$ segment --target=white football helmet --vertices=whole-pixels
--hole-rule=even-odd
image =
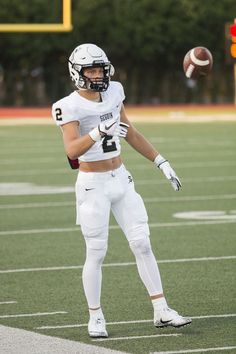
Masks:
[[[108,59],[105,53],[102,49],[97,46],[93,44],[82,44],[75,48],[71,55],[70,55],[68,63],[70,75],[71,78],[77,88],[82,89],[90,90],[99,92],[106,91],[109,85],[110,79],[114,72],[114,68]],[[91,79],[87,78],[84,74],[84,68],[88,68],[91,67],[102,67],[104,74],[103,78]]]

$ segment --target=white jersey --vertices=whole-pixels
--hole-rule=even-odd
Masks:
[[[92,129],[98,126],[101,122],[116,118],[119,123],[120,117],[120,112],[122,103],[125,98],[123,87],[120,82],[111,81],[109,87],[105,92],[101,92],[101,102],[96,102],[88,100],[79,95],[77,91],[72,92],[70,95],[65,97],[53,104],[52,109],[52,115],[57,125],[60,126],[73,121],[78,121],[80,133],[81,136],[87,135]],[[89,150],[79,157],[79,161],[96,161],[109,159],[120,155],[121,148],[119,138],[109,136],[98,142],[94,143],[92,147]]]

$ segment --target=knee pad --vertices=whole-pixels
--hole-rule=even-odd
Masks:
[[[152,252],[151,245],[149,237],[145,237],[145,238],[131,240],[129,243],[131,249],[135,256],[143,254],[147,254],[146,255]]]
[[[127,239],[130,240],[140,240],[147,237],[148,239],[150,234],[148,223],[147,225],[147,222],[138,222],[138,223],[132,226],[127,228],[126,235]]]
[[[102,262],[106,254],[107,248],[107,240],[105,239],[91,239],[87,238],[85,239],[87,251],[87,257],[89,260],[93,260],[96,262]]]
[[[100,226],[96,225],[96,227],[90,227],[92,226],[88,224],[84,225],[81,221],[81,230],[83,235],[85,239],[97,239],[93,241],[95,241],[98,239],[103,239],[107,237],[108,235],[108,228],[106,225]]]
[[[85,242],[86,242],[87,249],[96,250],[105,250],[103,249],[107,250],[107,240],[105,239],[97,239],[89,238],[85,238]]]

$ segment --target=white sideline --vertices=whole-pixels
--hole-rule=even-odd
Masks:
[[[74,328],[87,327],[87,323],[82,324],[65,325],[55,326],[45,326],[35,327],[35,329],[57,329]],[[223,314],[221,315],[212,315],[196,316],[192,316],[190,317],[194,320],[202,319],[219,318],[227,318],[236,317],[236,314]],[[149,323],[153,322],[153,319],[150,319],[146,320],[140,320],[112,322],[108,322],[106,323],[108,326],[111,325],[132,324],[147,323]]]
[[[158,223],[150,223],[149,226],[151,228],[158,228],[186,226],[208,225],[226,224],[231,223],[236,223],[236,220],[229,220],[225,219],[227,220],[215,220],[193,221],[180,222]],[[0,231],[0,236],[11,235],[26,235],[50,233],[72,232],[79,232],[81,228],[77,227],[69,227],[67,228],[63,228],[41,229],[19,230]],[[121,228],[117,225],[111,225],[108,229],[113,230],[119,229]]]
[[[75,269],[82,269],[84,265],[75,265],[73,266],[60,266],[50,267],[28,268],[10,269],[4,270],[0,270],[0,274],[13,273],[29,272],[46,271],[70,270]],[[236,258],[235,254],[231,256],[207,257],[194,258],[172,259],[162,260],[158,260],[158,264],[169,263],[178,263],[206,261],[212,261],[229,260],[236,259]],[[134,262],[124,262],[122,263],[105,263],[104,262],[103,267],[117,267],[132,266],[137,264]]]
[[[14,304],[18,302],[16,301],[2,301],[4,302],[0,302],[0,305],[9,304]]]
[[[150,352],[150,354],[176,354],[193,353],[197,353],[210,352],[230,350],[236,349],[236,346],[230,346],[226,347],[220,347],[208,348],[190,349],[186,350],[170,351],[154,352]]]
[[[125,352],[122,352],[113,350],[82,343],[80,342],[54,337],[52,337],[32,332],[20,329],[3,326],[0,325],[0,334],[1,340],[0,349],[1,353],[8,354],[65,354],[121,354]]]

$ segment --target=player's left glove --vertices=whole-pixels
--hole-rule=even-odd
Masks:
[[[166,178],[170,181],[175,191],[179,191],[182,186],[180,181],[175,172],[171,167],[168,161],[169,160],[167,160],[159,154],[158,154],[154,161],[155,165],[160,169],[161,169]]]
[[[109,136],[116,136],[124,138],[126,137],[129,126],[128,124],[121,122],[118,123],[118,119],[117,118],[104,122],[100,123],[98,126],[90,131],[89,134],[93,141],[97,142],[103,139],[104,137]]]
[[[121,122],[120,122],[116,128],[114,132],[113,136],[117,136],[123,138],[125,138],[127,134],[129,126],[128,124]]]

